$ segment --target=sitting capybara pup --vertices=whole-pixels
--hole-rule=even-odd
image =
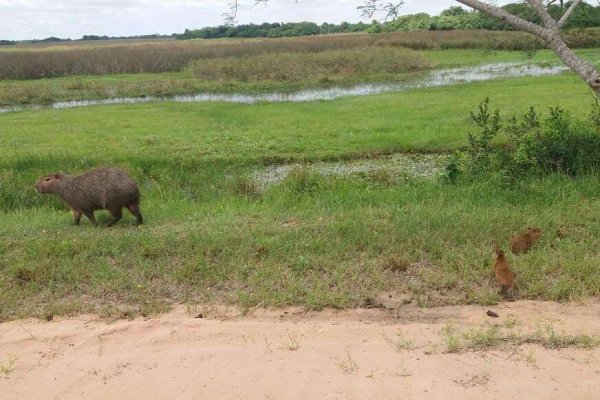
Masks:
[[[143,224],[143,219],[139,208],[140,193],[137,185],[125,171],[114,168],[97,168],[79,175],[66,175],[62,173],[57,173],[40,178],[35,185],[37,192],[43,194],[54,194],[61,198],[73,211],[74,221],[77,226],[80,222],[81,215],[85,214],[91,222],[97,225],[94,215],[95,210],[107,209],[114,217],[107,225],[111,226],[122,218],[122,208],[127,207],[136,218],[138,225]]]
[[[525,253],[531,249],[531,248],[540,237],[541,235],[541,230],[538,228],[528,228],[527,232],[516,236],[511,239],[510,247],[512,252],[515,254],[520,253]]]
[[[501,286],[501,292],[503,295],[507,295],[508,291],[512,289],[514,282],[515,275],[511,269],[504,253],[498,246],[494,246],[494,270],[495,276],[498,282]]]

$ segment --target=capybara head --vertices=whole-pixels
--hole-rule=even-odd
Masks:
[[[539,239],[539,238],[541,235],[541,229],[539,228],[535,228],[529,227],[527,231],[528,235],[535,240]]]
[[[60,172],[53,174],[42,177],[36,182],[35,187],[37,192],[41,194],[55,193],[61,180],[64,179],[64,174]]]
[[[503,256],[504,254],[503,250],[496,244],[494,244],[493,247],[493,252],[494,252],[496,256]]]

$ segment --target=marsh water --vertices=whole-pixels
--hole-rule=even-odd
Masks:
[[[362,84],[346,87],[340,87],[309,89],[288,93],[277,92],[258,94],[235,94],[203,93],[165,97],[157,97],[149,96],[143,97],[113,98],[97,100],[80,100],[54,103],[46,105],[4,107],[0,109],[0,113],[5,113],[26,110],[61,109],[99,105],[147,103],[156,102],[179,102],[183,103],[200,102],[220,102],[249,104],[262,103],[328,101],[344,97],[361,96],[403,91],[420,88],[435,87],[516,77],[557,75],[569,69],[563,65],[544,65],[512,62],[514,63],[501,63],[487,64],[479,66],[434,70],[420,77],[399,83],[385,84]]]

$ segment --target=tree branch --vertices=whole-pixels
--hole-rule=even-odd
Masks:
[[[490,5],[478,0],[455,0],[460,3],[508,23],[514,27],[542,38],[545,39],[549,38],[549,31],[543,27],[535,24],[513,15],[496,6]]]
[[[372,18],[376,12],[386,12],[385,20],[396,18],[398,15],[399,8],[404,4],[404,0],[392,2],[382,5],[380,0],[364,0],[364,4],[362,6],[358,6],[357,9],[361,11],[361,16],[368,18]]]
[[[582,0],[573,0],[570,6],[569,7],[562,16],[558,22],[558,26],[559,28],[563,26],[566,22],[567,20],[572,14],[581,1]]]
[[[541,0],[525,0],[541,19],[545,27],[551,29],[558,29],[557,22],[552,18],[548,12],[547,8],[542,4]]]
[[[237,15],[240,4],[239,5],[239,0],[229,0],[228,5],[229,11],[225,12],[220,16],[224,17],[225,25],[234,25],[236,22]],[[269,0],[254,0],[255,5],[262,3],[267,3]]]
[[[221,15],[224,19],[225,25],[234,25],[237,15],[239,4],[238,0],[231,0],[228,5],[229,9],[230,10],[226,12]]]

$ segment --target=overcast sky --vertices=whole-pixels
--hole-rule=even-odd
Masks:
[[[181,33],[187,28],[192,29],[223,24],[222,14],[227,11],[227,0],[0,0],[0,39],[21,40],[54,36],[64,38],[79,38],[85,34],[120,36],[157,33],[162,34]],[[271,0],[268,6],[263,5],[255,6],[252,0],[242,0],[238,16],[238,23],[285,22],[312,21],[319,23],[325,22],[338,23],[342,21],[356,22],[362,19],[356,7],[361,4],[361,0],[300,0],[296,3],[292,0]],[[400,13],[428,12],[434,14],[456,3],[452,0],[407,0]]]

